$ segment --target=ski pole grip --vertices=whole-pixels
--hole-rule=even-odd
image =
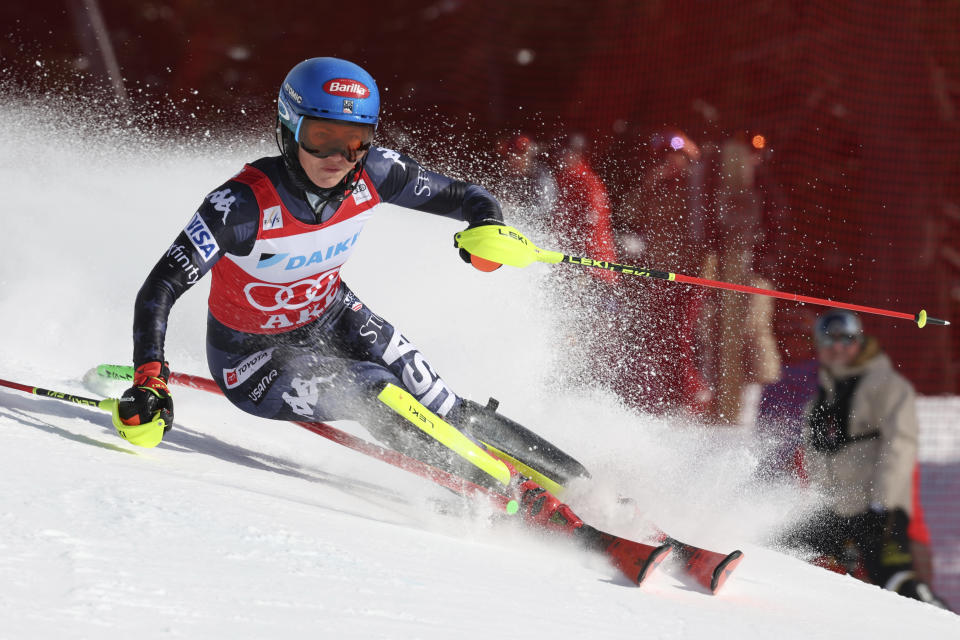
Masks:
[[[535,262],[559,263],[564,256],[557,252],[545,251],[538,248],[518,230],[510,226],[490,224],[467,229],[454,235],[455,246],[485,260],[520,268],[526,267]]]

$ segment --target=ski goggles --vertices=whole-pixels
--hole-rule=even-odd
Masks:
[[[340,123],[324,119],[301,117],[295,133],[295,139],[302,149],[310,155],[320,158],[326,158],[337,154],[341,155],[350,162],[355,162],[363,158],[370,149],[373,137],[373,127],[369,125],[356,125]]]
[[[829,347],[835,344],[849,345],[860,341],[860,335],[850,334],[845,333],[841,334],[827,333],[829,334],[819,334],[816,339],[819,346],[824,347]]]

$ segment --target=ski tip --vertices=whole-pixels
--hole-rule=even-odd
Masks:
[[[714,569],[710,585],[710,589],[715,595],[724,584],[738,564],[741,562],[744,556],[740,550],[736,550],[731,553]]]
[[[668,544],[663,544],[652,551],[647,558],[635,579],[635,583],[639,586],[653,570],[663,562],[670,553],[673,548]]]

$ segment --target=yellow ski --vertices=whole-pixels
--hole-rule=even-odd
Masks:
[[[492,456],[476,443],[430,411],[405,390],[392,384],[388,384],[378,396],[380,401],[430,436],[503,484],[508,486],[511,476],[510,471],[502,461]]]

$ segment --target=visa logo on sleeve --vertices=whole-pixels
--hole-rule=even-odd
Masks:
[[[204,261],[209,262],[219,251],[219,247],[212,233],[197,211],[191,220],[183,230]]]

